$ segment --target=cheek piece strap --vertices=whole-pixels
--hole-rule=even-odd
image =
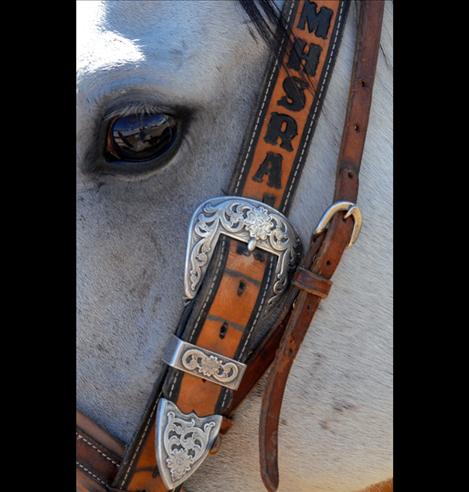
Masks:
[[[355,56],[347,111],[338,159],[334,198],[313,232],[309,248],[304,254],[301,242],[287,215],[309,148],[338,50],[350,2],[346,0],[286,0],[282,14],[286,28],[276,51],[272,54],[263,84],[263,90],[226,196],[209,198],[196,209],[189,226],[184,281],[186,303],[179,323],[164,352],[165,370],[157,380],[138,429],[126,449],[96,425],[88,425],[86,437],[77,439],[77,489],[83,492],[123,491],[158,492],[182,489],[183,484],[220,445],[221,437],[233,424],[233,412],[266,370],[271,366],[263,399],[259,427],[260,465],[262,480],[269,491],[277,490],[279,484],[277,431],[284,391],[290,369],[319,303],[327,296],[332,285],[331,278],[346,248],[357,240],[363,219],[357,205],[358,177],[368,124],[384,6],[383,0],[361,0]]]

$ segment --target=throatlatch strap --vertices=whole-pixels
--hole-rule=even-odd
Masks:
[[[283,213],[287,212],[306,157],[338,49],[350,0],[285,1],[284,16],[293,35],[291,44],[286,38],[281,42],[278,53],[273,54],[265,81],[259,107],[244,146],[244,153],[232,179],[229,193],[264,202]],[[220,239],[199,293],[186,307],[176,333],[181,340],[236,361],[245,362],[252,348],[252,342],[259,320],[265,312],[277,258],[270,253],[256,249],[253,254],[247,254],[246,244],[233,238],[224,237]],[[170,367],[156,384],[139,430],[128,449],[113,486],[130,491],[160,492],[167,490],[161,479],[156,461],[155,436],[155,416],[159,398],[163,397],[187,414],[193,412],[199,417],[224,414],[232,402],[233,390],[189,373]]]

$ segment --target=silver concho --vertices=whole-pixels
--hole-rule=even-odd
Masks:
[[[289,273],[299,261],[301,252],[301,242],[293,227],[279,211],[261,202],[240,197],[216,197],[208,200],[198,207],[193,216],[190,224],[185,271],[185,296],[189,299],[194,298],[204,277],[220,234],[224,234],[248,244],[248,250],[252,251],[257,247],[278,256],[272,292],[267,304],[270,304],[286,289]]]
[[[218,434],[222,421],[222,416],[216,415],[200,418],[195,413],[185,414],[172,402],[164,398],[160,398],[158,405],[156,427],[156,444],[158,467],[163,482],[168,490],[172,490],[185,481],[201,465],[211,448]]]

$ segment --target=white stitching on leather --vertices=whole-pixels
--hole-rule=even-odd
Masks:
[[[222,248],[221,252],[216,269],[209,291],[205,299],[201,309],[195,323],[192,331],[189,337],[189,342],[192,342],[192,338],[198,326],[203,312],[210,298],[218,276],[219,272],[221,268],[221,265],[225,250],[225,243],[223,240],[222,244]],[[173,380],[168,397],[168,399],[171,399],[173,392],[177,379],[177,373],[176,373]]]
[[[264,108],[265,104],[269,91],[272,81],[274,73],[279,62],[279,56],[284,44],[286,37],[284,36],[282,40],[278,51],[276,55],[275,60],[262,103],[259,111],[255,125],[250,142],[241,169],[236,186],[234,190],[235,195],[238,191],[241,180],[243,176],[244,169],[248,159],[258,126],[260,122],[261,115]],[[295,5],[295,1],[292,1],[290,9],[286,23],[288,24],[290,20],[294,5]]]
[[[77,438],[78,440],[82,440],[88,445],[94,449],[100,454],[117,467],[120,467],[119,463],[112,459],[107,455],[100,449],[96,447],[93,443],[88,440],[83,436],[77,432],[76,431]]]
[[[222,249],[213,279],[212,283],[203,305],[199,313],[199,315],[194,325],[194,327],[189,337],[188,341],[192,343],[192,338],[197,328],[201,318],[203,312],[207,304],[212,292],[216,282],[219,272],[221,268],[221,264],[223,257],[226,243],[223,240],[222,245]]]
[[[317,103],[313,114],[297,165],[293,175],[282,211],[286,209],[296,178],[310,135],[316,116],[319,105],[328,75],[336,46],[342,20],[343,9],[346,2],[342,2],[341,5],[337,21],[336,32],[331,50],[331,54],[329,58],[322,84],[319,91]],[[263,293],[262,299],[258,307],[257,312],[249,333],[246,339],[240,355],[241,360],[253,330],[253,329],[258,319],[263,306],[266,294],[269,287],[273,263],[271,263],[269,274]],[[223,400],[222,405],[224,405],[228,392],[227,392]],[[289,20],[292,11],[291,9],[288,20]],[[262,105],[264,105],[265,97]]]
[[[172,383],[168,397],[170,399],[172,395],[177,379],[177,374],[179,374],[180,373],[176,373],[173,378],[173,383]]]
[[[307,146],[312,128],[315,121],[320,102],[328,76],[328,74],[333,58],[340,30],[340,27],[342,19],[343,9],[346,2],[342,2],[340,9],[337,23],[336,32],[331,50],[331,54],[328,61],[323,79],[318,95],[317,103],[315,107],[304,143],[290,184],[284,204],[282,208],[282,212],[286,209],[295,180],[302,161],[302,158]]]
[[[257,322],[264,303],[267,292],[270,284],[270,280],[272,272],[272,268],[274,263],[275,262],[271,261],[269,269],[268,277],[266,282],[262,297],[257,310],[256,315],[250,328],[250,330],[246,338],[244,345],[240,354],[239,358],[242,359],[245,350],[248,342],[255,326]]]
[[[279,48],[276,54],[274,64],[269,79],[262,103],[258,114],[253,132],[248,147],[245,157],[242,164],[240,172],[234,191],[235,195],[238,192],[240,184],[244,171],[252,146],[260,120],[272,82],[274,74],[279,62],[279,56],[287,37],[283,37]],[[239,358],[241,359],[247,344],[260,313],[261,308],[262,308],[269,285],[272,268],[272,262],[271,265],[268,280],[265,287],[260,305],[255,318],[251,327]],[[286,23],[289,24],[295,3],[292,0]],[[222,407],[224,407],[229,391],[226,391],[222,402]]]
[[[271,261],[268,275],[266,283],[266,287],[263,292],[262,296],[257,312],[245,341],[241,352],[239,358],[241,360],[251,335],[255,326],[257,322],[263,306],[270,282],[274,261]],[[227,397],[230,392],[227,391],[224,396],[221,407],[223,408]]]
[[[263,111],[275,70],[278,64],[279,55],[286,38],[284,37],[278,50],[274,64],[263,100],[258,114],[253,132],[234,192],[237,193],[243,176],[244,169],[250,153],[262,112]],[[146,435],[151,420],[156,409],[159,398],[158,396],[147,420],[143,433],[130,462],[125,475],[121,482],[121,486],[125,483],[136,456]],[[319,104],[317,105],[314,112],[311,121],[297,166],[294,173],[287,195],[285,203],[282,210],[286,208],[296,177],[309,137],[316,115]],[[254,327],[258,319],[265,300],[266,293],[269,287],[273,263],[271,263],[268,277],[258,309],[254,320],[244,344],[240,357],[243,355]],[[338,37],[344,3],[342,1],[336,30],[336,34],[331,52],[331,56],[328,63],[323,81],[318,97],[318,103],[320,101],[325,84]],[[189,338],[191,339],[200,320],[201,314],[205,308],[214,286],[220,268],[224,250],[224,243],[223,246],[223,251],[220,257],[211,287]],[[295,2],[292,2],[287,20],[287,24],[289,23]],[[170,389],[169,397],[170,399],[176,382],[176,377]],[[228,393],[227,391],[221,405],[224,405]],[[77,462],[80,467],[83,466]]]
[[[81,462],[76,461],[76,465],[80,468],[86,473],[90,476],[96,481],[101,484],[105,486],[107,486],[107,483],[103,480],[101,479],[90,470],[80,463]]]
[[[140,439],[130,461],[125,474],[121,482],[121,487],[125,483],[134,461],[136,456],[140,449],[147,432],[149,426],[155,412],[159,398],[160,394],[157,398],[148,418]],[[191,335],[191,338],[199,321],[202,313],[205,308],[207,303],[215,284],[215,280],[221,267],[221,263],[223,258],[223,254],[225,249],[225,244],[223,241],[222,245],[222,249],[218,264],[216,269],[215,276],[204,303]],[[170,399],[172,395],[177,378],[175,377],[172,385],[170,391],[168,398]]]
[[[158,396],[148,418],[140,439],[130,461],[125,474],[120,484],[121,488],[126,480],[129,474],[136,456],[140,449],[144,439],[146,437],[147,431],[155,411],[159,400],[160,394]]]

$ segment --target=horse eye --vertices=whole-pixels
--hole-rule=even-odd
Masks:
[[[148,161],[168,155],[174,149],[178,133],[178,122],[173,116],[162,113],[142,115],[142,114],[114,118],[110,123],[107,130],[105,149],[105,159],[109,162],[115,162],[117,161],[134,163]]]

